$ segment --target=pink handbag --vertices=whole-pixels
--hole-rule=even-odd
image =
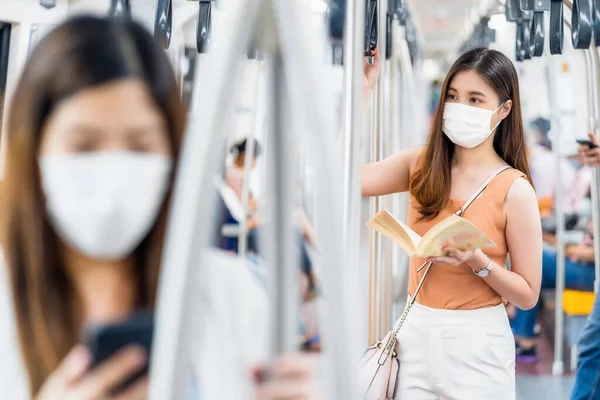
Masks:
[[[416,289],[414,294],[407,304],[403,313],[396,323],[394,329],[387,334],[382,340],[371,346],[367,349],[360,362],[358,381],[360,390],[364,394],[362,400],[392,400],[395,394],[399,365],[396,349],[397,343],[397,335],[414,303],[418,293],[426,277],[430,270],[432,263],[428,262],[420,267],[418,271],[427,266],[427,268]]]
[[[381,340],[367,349],[359,363],[358,384],[364,400],[393,400],[396,390],[399,367],[399,361],[397,357],[397,335],[405,321],[408,314],[414,303],[426,277],[431,269],[432,262],[425,262],[416,272],[420,272],[423,268],[427,268],[414,292],[406,306],[403,313],[396,323],[393,330],[391,331]],[[455,214],[461,216],[476,198],[478,198],[488,185],[493,178],[511,167],[504,167],[489,177],[483,184]]]

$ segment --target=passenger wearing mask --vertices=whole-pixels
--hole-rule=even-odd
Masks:
[[[575,381],[571,395],[571,400],[596,400],[600,398],[600,296],[596,294],[594,305],[580,336],[578,344],[578,352],[577,371]],[[581,145],[578,150],[583,162],[591,167],[597,168],[600,167],[600,147],[591,149],[587,146]],[[600,141],[591,133],[589,133],[589,140],[597,146],[600,146]],[[600,210],[593,210],[598,213]]]
[[[363,166],[362,174],[362,196],[377,196],[409,191],[411,198],[407,225],[420,235],[459,209],[489,177],[507,167],[511,167],[496,175],[463,215],[495,242],[496,247],[484,250],[462,251],[448,247],[445,256],[429,259],[433,265],[399,334],[397,351],[400,364],[397,399],[469,399],[506,400],[515,399],[515,344],[504,304],[506,300],[525,310],[534,307],[539,296],[541,275],[542,233],[536,195],[530,181],[521,113],[518,76],[512,62],[498,51],[479,48],[466,52],[452,66],[443,84],[441,99],[427,143],[424,147],[404,150],[380,162]],[[408,294],[413,294],[425,270],[417,271],[426,259],[411,258]],[[365,87],[373,88],[378,74],[379,54],[373,64],[365,67]],[[510,252],[512,270],[504,268]]]
[[[118,321],[138,310],[154,309],[165,224],[184,128],[185,112],[170,63],[146,30],[134,22],[82,16],[69,20],[47,35],[30,54],[12,102],[6,139],[5,192],[1,236],[6,265],[0,268],[0,386],[3,398],[15,400],[34,398],[38,400],[135,399],[147,399],[147,378],[139,379],[116,397],[109,394],[122,379],[146,363],[148,356],[138,347],[127,347],[91,369],[91,354],[80,342],[88,324]],[[229,332],[234,336],[217,338],[230,346],[240,346],[236,354],[257,343],[247,343],[264,322],[251,301],[230,303],[230,292],[240,295],[253,292],[252,280],[239,278],[239,271],[230,268],[216,277],[229,286],[206,292],[206,300],[233,314],[231,318],[215,318],[210,326],[220,323],[220,332]],[[256,385],[257,399],[316,399],[311,357],[291,355],[276,364],[270,381]],[[199,393],[191,392],[189,399],[201,398],[203,380],[198,381]],[[250,366],[238,375],[252,376]],[[240,356],[234,366],[244,369]],[[204,354],[192,353],[192,362]]]

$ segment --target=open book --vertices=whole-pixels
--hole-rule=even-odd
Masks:
[[[444,256],[444,248],[449,246],[462,251],[495,247],[495,243],[469,221],[454,214],[434,226],[422,238],[405,224],[395,218],[386,210],[382,210],[374,216],[372,220],[368,222],[369,226],[398,244],[409,256],[426,257]]]

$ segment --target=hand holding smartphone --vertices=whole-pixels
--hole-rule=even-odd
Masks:
[[[89,329],[87,336],[84,342],[91,354],[91,369],[96,368],[126,347],[135,346],[146,352],[146,362],[133,373],[122,377],[121,381],[114,389],[113,394],[119,393],[125,390],[147,374],[149,357],[152,345],[154,329],[154,322],[152,314],[144,312],[135,314],[131,317],[123,321],[117,323],[94,326]]]
[[[113,398],[125,398],[129,400],[146,400],[148,388],[146,374],[153,333],[153,320],[151,314],[137,314],[130,318],[118,323],[95,326],[89,329],[84,342],[75,346],[46,379],[35,396],[35,400],[47,400]]]
[[[585,140],[579,139],[577,140],[576,140],[578,144],[582,146],[586,146],[590,149],[594,149],[600,147],[597,145],[589,140]]]

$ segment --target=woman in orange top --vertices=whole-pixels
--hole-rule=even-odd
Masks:
[[[408,224],[420,236],[462,206],[490,175],[507,165],[511,167],[494,178],[480,197],[474,201],[463,216],[477,226],[496,243],[496,248],[463,252],[447,247],[445,256],[431,259],[433,266],[398,337],[400,365],[398,395],[401,399],[462,399],[510,400],[515,398],[515,345],[504,305],[507,301],[523,309],[531,309],[538,300],[541,276],[542,234],[536,195],[530,182],[523,130],[517,73],[511,61],[498,51],[476,48],[464,54],[452,66],[442,87],[442,102],[438,106],[427,145],[422,148],[407,149],[380,162],[362,166],[362,196],[375,196],[409,191],[411,196]],[[413,293],[424,271],[416,272],[425,259],[411,258],[408,294]],[[372,88],[377,79],[379,59],[365,70],[365,87]],[[512,271],[504,266],[510,252]]]

